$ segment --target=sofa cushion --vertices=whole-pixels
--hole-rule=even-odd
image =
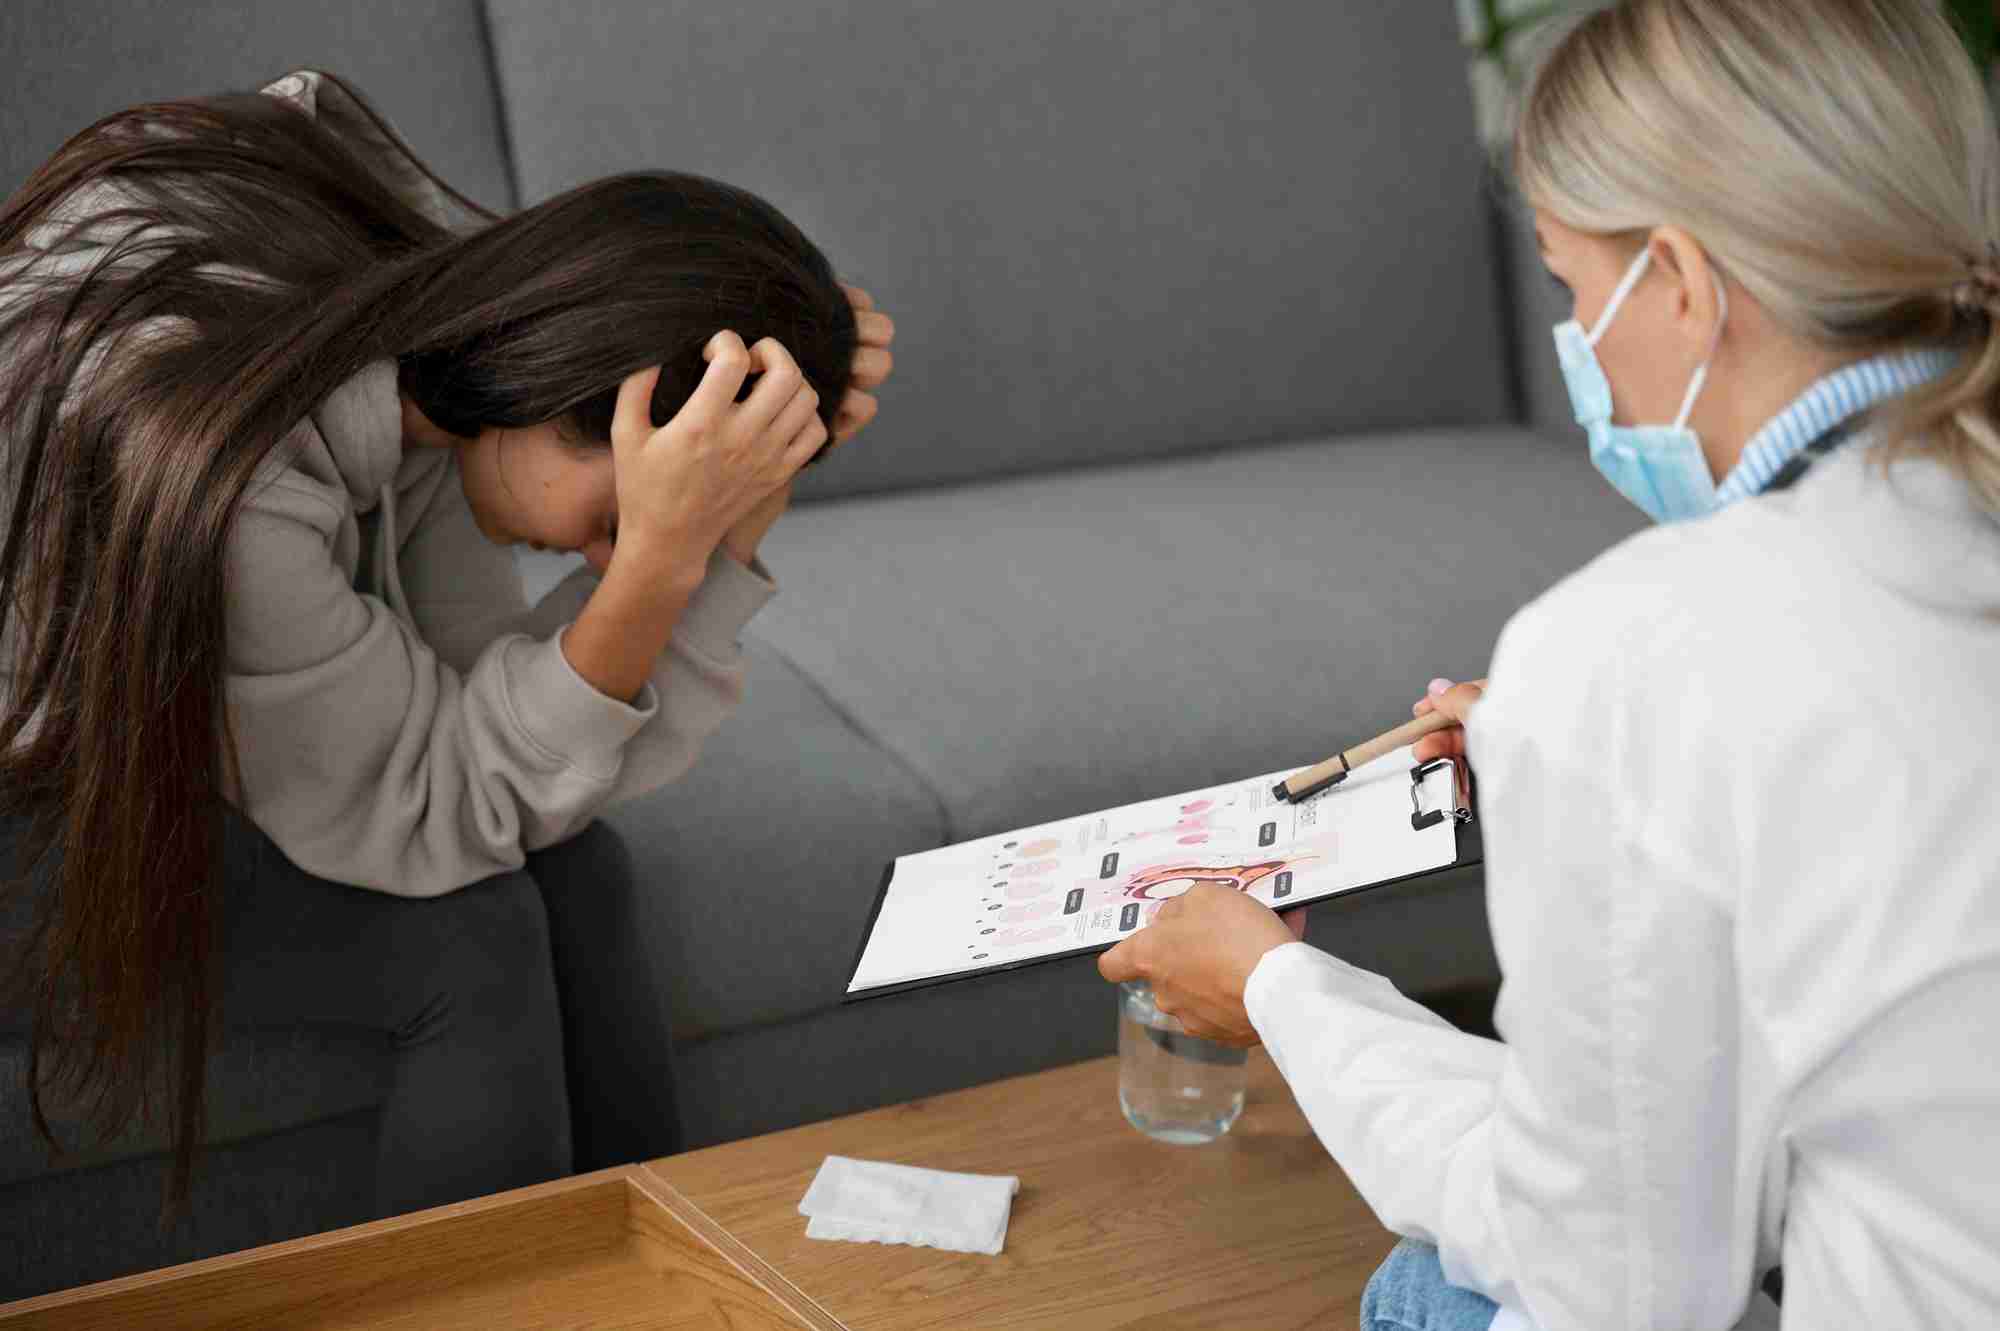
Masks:
[[[1365,436],[804,507],[774,527],[764,552],[785,591],[760,617],[759,633],[816,681],[860,728],[918,772],[944,804],[949,839],[962,839],[1321,759],[1336,749],[1401,722],[1431,676],[1481,677],[1500,627],[1516,608],[1644,523],[1590,468],[1582,447],[1513,428]]]
[[[626,1012],[636,1028],[690,1040],[811,1010],[829,1001],[828,976],[853,959],[858,918],[867,914],[882,867],[896,855],[940,844],[944,819],[934,796],[899,756],[884,750],[807,678],[753,636],[746,640],[747,694],[743,709],[713,736],[693,770],[660,791],[606,810],[601,816],[625,841],[634,870],[591,886],[594,899],[565,909],[588,911],[597,942],[590,983],[615,991],[593,998],[598,1007]]]
[[[8,53],[10,87],[0,103],[0,197],[11,193],[68,138],[108,113],[143,102],[257,88],[293,68],[317,67],[339,75],[368,95],[433,169],[467,195],[489,207],[507,209],[513,202],[482,18],[475,0],[373,8],[299,0],[182,0],[160,5],[89,5],[66,0],[10,0],[0,7],[0,49]]]
[[[1496,422],[1511,417],[1493,238],[1456,19],[1444,4],[1196,5],[1149,0],[926,6],[868,0],[819,5],[717,5],[689,0],[624,0],[585,7],[488,0],[511,146],[524,203],[616,170],[672,167],[721,178],[769,197],[898,319],[897,369],[866,447],[808,472],[800,492],[810,498],[1372,429]]]

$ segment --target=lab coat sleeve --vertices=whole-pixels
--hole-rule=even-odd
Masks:
[[[1754,1221],[1734,1197],[1736,1073],[1730,927],[1701,889],[1714,869],[1691,858],[1700,808],[1674,804],[1684,777],[1658,779],[1662,763],[1688,768],[1685,735],[1699,716],[1650,714],[1637,698],[1647,645],[1587,606],[1561,601],[1529,607],[1508,626],[1491,667],[1492,686],[1467,729],[1480,784],[1490,911],[1504,982],[1496,1021],[1505,1045],[1459,1033],[1373,976],[1298,943],[1273,950],[1254,972],[1245,996],[1253,1021],[1320,1138],[1390,1230],[1436,1243],[1448,1278],[1527,1314],[1543,1331],[1731,1325],[1749,1294]]]

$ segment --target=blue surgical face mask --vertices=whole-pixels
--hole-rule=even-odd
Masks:
[[[1696,433],[1685,426],[1705,379],[1727,316],[1726,294],[1719,279],[1715,280],[1721,309],[1707,359],[1696,369],[1673,426],[1620,426],[1612,424],[1613,402],[1610,386],[1593,350],[1645,270],[1650,259],[1650,250],[1643,250],[1629,267],[1594,327],[1587,334],[1575,318],[1553,328],[1555,343],[1577,422],[1587,430],[1592,462],[1616,490],[1660,523],[1704,516],[1718,507],[1716,485]]]

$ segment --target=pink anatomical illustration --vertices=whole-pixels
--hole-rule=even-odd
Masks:
[[[1125,880],[1122,893],[1127,897],[1142,900],[1158,900],[1179,895],[1197,883],[1213,883],[1241,892],[1248,892],[1258,882],[1291,868],[1318,859],[1317,855],[1296,855],[1253,863],[1229,865],[1195,865],[1171,863],[1133,871]]]
[[[1054,853],[1060,849],[1062,844],[1059,840],[1051,838],[1031,842],[1020,848],[1020,854],[1025,858],[1036,858]]]
[[[1056,913],[1060,907],[1060,901],[1050,900],[1024,905],[1007,907],[994,912],[993,918],[1004,924],[1020,924],[1048,918]]]
[[[1123,835],[1118,842],[1121,846],[1168,839],[1177,845],[1196,846],[1234,839],[1241,830],[1221,818],[1228,808],[1218,806],[1214,800],[1202,799],[1180,806],[1179,815],[1173,822]]]
[[[1017,879],[1047,875],[1054,872],[1060,867],[1061,860],[1050,858],[1016,864],[1011,871],[1012,876]]]
[[[1000,930],[981,941],[990,948],[1009,948],[1047,942],[1062,936],[1068,931],[1063,924],[1018,926]]]

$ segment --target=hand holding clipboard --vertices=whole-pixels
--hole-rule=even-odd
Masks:
[[[1296,802],[1272,794],[1281,771],[1099,810],[901,856],[885,867],[842,1001],[854,1001],[1105,950],[1145,927],[1172,898],[1206,882],[1254,895],[1281,915],[1304,905],[1478,863],[1483,855],[1468,769],[1445,745],[1462,752],[1463,734],[1452,727],[1479,696],[1475,685],[1434,694],[1416,708],[1428,732],[1420,742],[1440,749],[1392,748],[1324,798]]]

